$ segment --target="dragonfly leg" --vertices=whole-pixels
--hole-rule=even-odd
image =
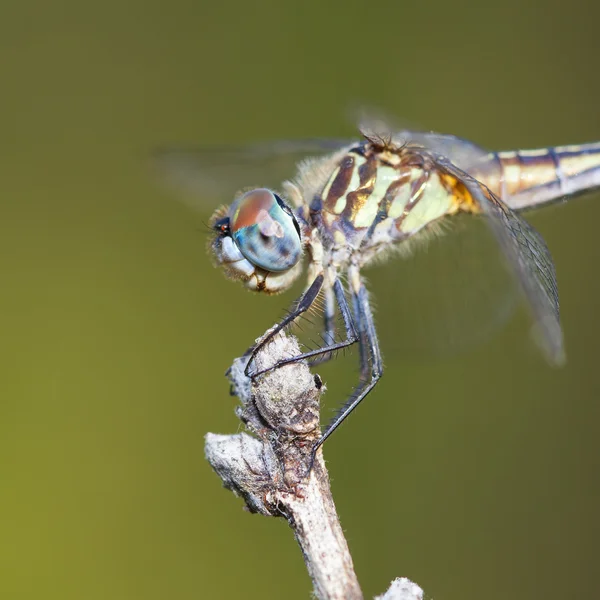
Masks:
[[[324,331],[322,335],[322,339],[326,345],[330,345],[334,343],[336,333],[335,322],[335,305],[336,303],[334,290],[331,286],[325,289],[324,326]],[[333,358],[334,354],[333,352],[328,352],[320,355],[309,361],[309,366],[312,367],[326,362]]]
[[[246,369],[246,375],[253,378],[288,364],[323,355],[329,355],[337,350],[350,346],[358,341],[358,337],[351,312],[340,280],[336,279],[333,286],[334,297],[338,305],[343,319],[347,338],[339,342],[331,342],[320,348],[300,354],[291,358],[283,359],[266,369],[252,373],[249,369],[250,362],[262,346],[288,324],[308,309],[316,297],[322,285],[322,275],[320,275],[301,299],[294,310],[279,324],[268,333],[253,350]],[[321,277],[317,291],[311,291],[319,279]]]
[[[250,373],[250,366],[254,358],[261,348],[300,315],[308,310],[318,295],[323,285],[324,278],[321,272],[315,279],[311,285],[297,301],[293,304],[291,309],[282,321],[265,334],[262,339],[244,353],[244,357],[249,356],[248,362],[245,368],[245,375],[249,377],[255,377],[259,373]]]
[[[359,341],[359,381],[364,381],[368,378],[370,366],[369,361],[368,342],[364,325],[364,320],[361,316],[361,312],[358,300],[358,295],[353,293],[352,298],[355,320],[358,325]]]
[[[359,332],[361,371],[361,381],[349,399],[342,407],[325,429],[321,437],[316,443],[312,450],[311,468],[318,449],[377,384],[383,373],[382,359],[372,313],[366,288],[362,285],[353,297]]]

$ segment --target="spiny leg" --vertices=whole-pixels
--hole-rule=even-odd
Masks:
[[[324,309],[324,330],[322,336],[323,341],[327,345],[333,344],[335,339],[336,332],[335,323],[335,305],[336,303],[334,291],[332,287],[327,287],[324,291],[325,304]],[[333,357],[333,352],[329,352],[318,356],[309,362],[309,366],[312,367],[328,361]]]
[[[244,373],[249,377],[254,378],[284,365],[297,362],[305,359],[331,353],[354,344],[358,339],[352,315],[347,302],[341,281],[336,279],[333,286],[334,296],[343,318],[346,335],[346,339],[340,342],[327,344],[320,348],[300,354],[290,358],[280,360],[269,368],[254,373],[250,372],[249,366],[256,354],[265,344],[269,340],[300,315],[308,310],[316,298],[322,286],[323,276],[319,275],[307,291],[300,299],[293,310],[275,327],[265,335],[252,351]]]
[[[367,379],[369,372],[369,361],[368,342],[366,335],[364,324],[364,319],[362,319],[357,294],[352,294],[352,301],[355,320],[358,325],[359,341],[359,381],[364,381]]]
[[[244,353],[244,357],[249,356],[245,369],[245,375],[249,377],[253,377],[257,375],[250,373],[250,365],[258,352],[273,338],[288,325],[294,321],[297,317],[308,310],[317,297],[322,287],[324,279],[322,272],[315,279],[308,289],[292,305],[292,307],[282,321],[265,334],[255,345],[251,347]]]
[[[324,442],[339,426],[345,419],[360,403],[376,385],[383,373],[382,359],[372,313],[366,288],[361,284],[353,298],[359,329],[359,340],[361,347],[361,380],[357,388],[326,428],[321,437],[316,443],[312,450],[311,468],[318,449]],[[366,379],[370,363],[371,370],[370,379]]]

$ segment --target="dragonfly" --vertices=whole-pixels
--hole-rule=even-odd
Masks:
[[[549,363],[560,366],[565,360],[555,268],[549,249],[541,236],[520,213],[600,188],[600,143],[493,152],[455,135],[393,129],[379,123],[360,125],[357,140],[317,139],[254,143],[241,148],[167,149],[157,153],[161,167],[175,183],[200,196],[211,197],[231,187],[234,202],[215,211],[210,223],[211,235],[210,250],[227,277],[240,282],[248,289],[264,294],[277,294],[288,290],[307,264],[308,285],[283,319],[265,333],[249,350],[246,375],[254,380],[269,371],[304,359],[313,365],[330,359],[337,351],[358,344],[359,378],[353,392],[321,433],[312,450],[312,456],[375,387],[383,375],[383,361],[368,290],[361,271],[394,248],[406,248],[419,238],[430,234],[441,223],[463,216],[483,220],[518,291],[527,304],[538,344]],[[312,308],[319,296],[323,299],[323,344],[293,357],[284,357],[271,367],[261,371],[254,367],[254,357],[267,342]],[[276,187],[243,188],[243,179],[263,175],[266,181],[284,166],[295,165],[295,175]],[[343,323],[343,336],[336,337],[337,322]]]

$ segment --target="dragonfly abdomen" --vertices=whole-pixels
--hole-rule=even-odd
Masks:
[[[552,147],[533,150],[523,150],[493,153],[490,157],[491,161],[497,167],[491,169],[489,174],[475,174],[509,206],[514,209],[526,209],[556,201],[562,198],[587,191],[600,186],[600,143]]]

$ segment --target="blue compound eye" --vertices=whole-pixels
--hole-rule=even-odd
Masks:
[[[229,216],[230,229],[232,237],[244,257],[257,267],[274,272],[286,271],[297,263],[301,255],[301,239],[297,222],[280,198],[267,189],[255,189],[243,195],[230,207]]]

